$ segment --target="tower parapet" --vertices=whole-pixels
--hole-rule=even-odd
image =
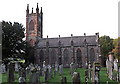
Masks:
[[[42,38],[43,34],[42,36],[42,32],[43,28],[42,30],[43,26],[43,15],[42,8],[41,6],[41,11],[39,14],[39,9],[38,4],[37,2],[36,13],[33,12],[33,7],[32,10],[31,14],[30,12],[29,14],[29,4],[27,4],[26,17],[26,38],[27,42],[28,42],[32,45],[30,46],[34,46],[37,40],[37,38],[38,36]]]

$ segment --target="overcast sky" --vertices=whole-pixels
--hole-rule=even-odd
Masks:
[[[39,8],[42,7],[43,7],[43,37],[46,37],[47,35],[50,37],[58,37],[58,35],[61,35],[61,37],[66,37],[71,35],[72,34],[75,36],[81,36],[85,33],[88,35],[93,35],[97,32],[99,32],[100,36],[107,35],[111,37],[112,38],[117,38],[118,36],[118,1],[120,0],[1,0],[0,3],[0,21],[4,20],[6,21],[17,22],[22,23],[26,28],[26,12],[27,4],[29,4],[30,12],[31,12],[32,7],[34,8],[34,12],[36,12],[36,6],[38,2],[39,4]]]

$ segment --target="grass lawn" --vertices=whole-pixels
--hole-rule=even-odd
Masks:
[[[109,78],[107,78],[106,72],[106,68],[102,68],[100,72],[100,80],[101,84],[106,83],[106,81],[116,84],[114,83],[118,84],[117,83],[116,81],[109,80]],[[63,76],[67,77],[67,82],[72,82],[72,78],[70,74],[70,69],[69,68],[65,68],[64,71],[63,75],[61,76],[65,77]],[[78,68],[76,71],[80,73],[80,78],[81,82],[85,82],[85,69],[82,68]],[[61,78],[62,77],[58,75],[60,74],[58,74],[57,73],[55,77],[48,80],[48,82],[60,82]],[[4,82],[8,82],[7,81],[7,75],[5,74],[0,74],[0,77],[2,76],[2,78],[0,78],[0,82],[1,81],[5,83],[3,84],[7,84]],[[18,73],[15,73],[15,80],[16,78],[15,82],[18,82]],[[42,75],[40,78],[40,82],[45,82],[44,78]],[[27,82],[29,82],[29,78],[27,78]],[[12,82],[12,84],[13,84],[13,83]]]

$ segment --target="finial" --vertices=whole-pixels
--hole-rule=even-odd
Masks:
[[[27,10],[29,10],[29,4],[27,4]]]
[[[40,13],[39,12],[38,2],[37,4],[36,13]]]
[[[60,39],[60,34],[59,37]]]
[[[84,33],[84,36],[86,36],[86,33]]]
[[[37,4],[37,9],[38,7],[38,2]]]
[[[42,12],[42,6],[41,8],[41,14]]]
[[[26,16],[27,15],[29,14],[29,4],[27,4]]]
[[[32,8],[32,14],[33,12],[33,6]]]
[[[48,39],[48,34],[47,37]]]

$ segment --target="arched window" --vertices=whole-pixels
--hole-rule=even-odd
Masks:
[[[95,60],[95,52],[93,48],[91,48],[90,51],[90,61],[92,64]]]
[[[41,67],[43,64],[44,58],[44,54],[43,50],[40,50],[39,56],[40,60]]]
[[[80,49],[78,48],[76,52],[77,61],[78,67],[82,67],[82,53]]]
[[[34,30],[34,23],[32,19],[29,24],[29,30]]]
[[[69,53],[67,49],[66,48],[63,52],[63,54],[64,58],[63,56],[64,61],[64,65],[68,64],[69,57]]]
[[[33,46],[34,44],[34,40],[31,39],[30,41],[30,45]]]
[[[52,49],[50,59],[50,64],[53,65],[55,64],[56,60],[56,53],[55,49]]]

